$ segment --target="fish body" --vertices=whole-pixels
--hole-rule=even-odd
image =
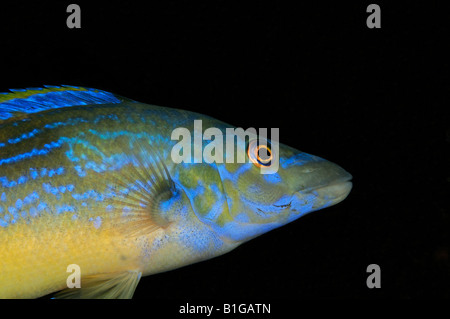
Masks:
[[[278,151],[280,168],[273,174],[261,174],[258,164],[249,160],[244,163],[226,162],[175,163],[172,152],[178,141],[173,139],[173,131],[181,127],[194,133],[196,120],[201,120],[203,128],[214,127],[225,135],[230,125],[201,114],[140,103],[100,90],[75,87],[49,87],[44,89],[19,90],[0,97],[0,184],[0,298],[34,298],[62,290],[61,298],[130,298],[141,277],[191,264],[223,254],[252,238],[296,219],[305,214],[334,204],[344,199],[351,189],[350,175],[340,167],[323,159],[281,145]],[[81,288],[68,288],[69,265],[77,265],[81,273]]]

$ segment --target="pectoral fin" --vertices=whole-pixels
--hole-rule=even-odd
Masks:
[[[125,149],[132,146],[133,151],[131,155],[127,155],[128,164],[124,165],[119,173],[113,174],[103,180],[112,186],[116,195],[108,200],[104,205],[110,205],[112,215],[117,217],[113,227],[120,230],[127,237],[136,237],[148,234],[158,229],[167,227],[170,223],[165,217],[158,207],[160,201],[169,199],[173,196],[175,189],[174,183],[164,162],[156,151],[149,144],[137,139],[132,139],[120,148]],[[120,141],[116,143],[120,146]],[[123,210],[128,207],[128,211]]]
[[[135,271],[125,271],[127,272],[108,274],[103,274],[88,276],[81,278],[81,288],[68,288],[56,294],[53,298],[60,299],[131,299],[141,277],[141,272]]]

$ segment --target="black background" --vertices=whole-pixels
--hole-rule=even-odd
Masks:
[[[440,15],[445,10],[428,2],[399,4],[377,1],[381,8],[381,29],[369,29],[366,24],[368,0],[345,5],[339,2],[288,5],[266,2],[232,4],[228,1],[138,3],[77,1],[81,8],[81,29],[67,29],[66,22],[68,1],[35,2],[0,5],[0,89],[19,88],[65,84],[99,88],[146,103],[186,109],[209,115],[239,127],[279,127],[282,143],[338,163],[353,175],[354,188],[348,198],[340,204],[312,214],[251,241],[224,256],[169,272],[142,278],[134,298],[189,300],[193,298],[247,301],[316,298],[450,298],[449,229],[449,156],[450,131],[449,118],[445,111],[449,106],[449,64],[445,52],[450,33]],[[378,264],[381,268],[381,289],[368,289],[366,284],[368,264]]]

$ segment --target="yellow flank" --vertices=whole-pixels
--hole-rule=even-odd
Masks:
[[[135,244],[119,233],[117,229],[103,225],[98,229],[94,228],[93,223],[88,220],[73,220],[65,216],[42,217],[37,221],[29,224],[15,225],[0,229],[0,298],[34,298],[63,289],[67,287],[66,281],[71,272],[67,272],[67,267],[72,264],[80,266],[82,278],[89,275],[113,273],[130,270],[139,270],[137,259],[139,251]]]

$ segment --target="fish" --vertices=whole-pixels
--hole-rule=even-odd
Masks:
[[[103,90],[78,86],[60,85],[21,89],[13,89],[0,95],[0,298],[34,298],[51,295],[55,298],[81,299],[92,298],[131,299],[141,278],[219,256],[260,235],[291,222],[308,213],[337,204],[347,197],[352,187],[352,175],[338,165],[319,157],[305,153],[264,136],[260,144],[258,134],[248,134],[245,141],[231,146],[232,155],[224,151],[225,161],[206,160],[208,153],[201,154],[204,161],[174,161],[174,149],[179,148],[182,139],[173,137],[179,127],[195,133],[195,122],[200,120],[203,128],[213,128],[225,137],[233,126],[208,116],[189,111],[141,103]],[[277,158],[277,170],[263,174],[262,169]],[[182,145],[198,146],[192,137]],[[244,161],[235,159],[239,151],[244,155]],[[183,149],[183,156],[191,152]],[[202,144],[200,151],[209,146]],[[224,150],[217,147],[217,154]]]

